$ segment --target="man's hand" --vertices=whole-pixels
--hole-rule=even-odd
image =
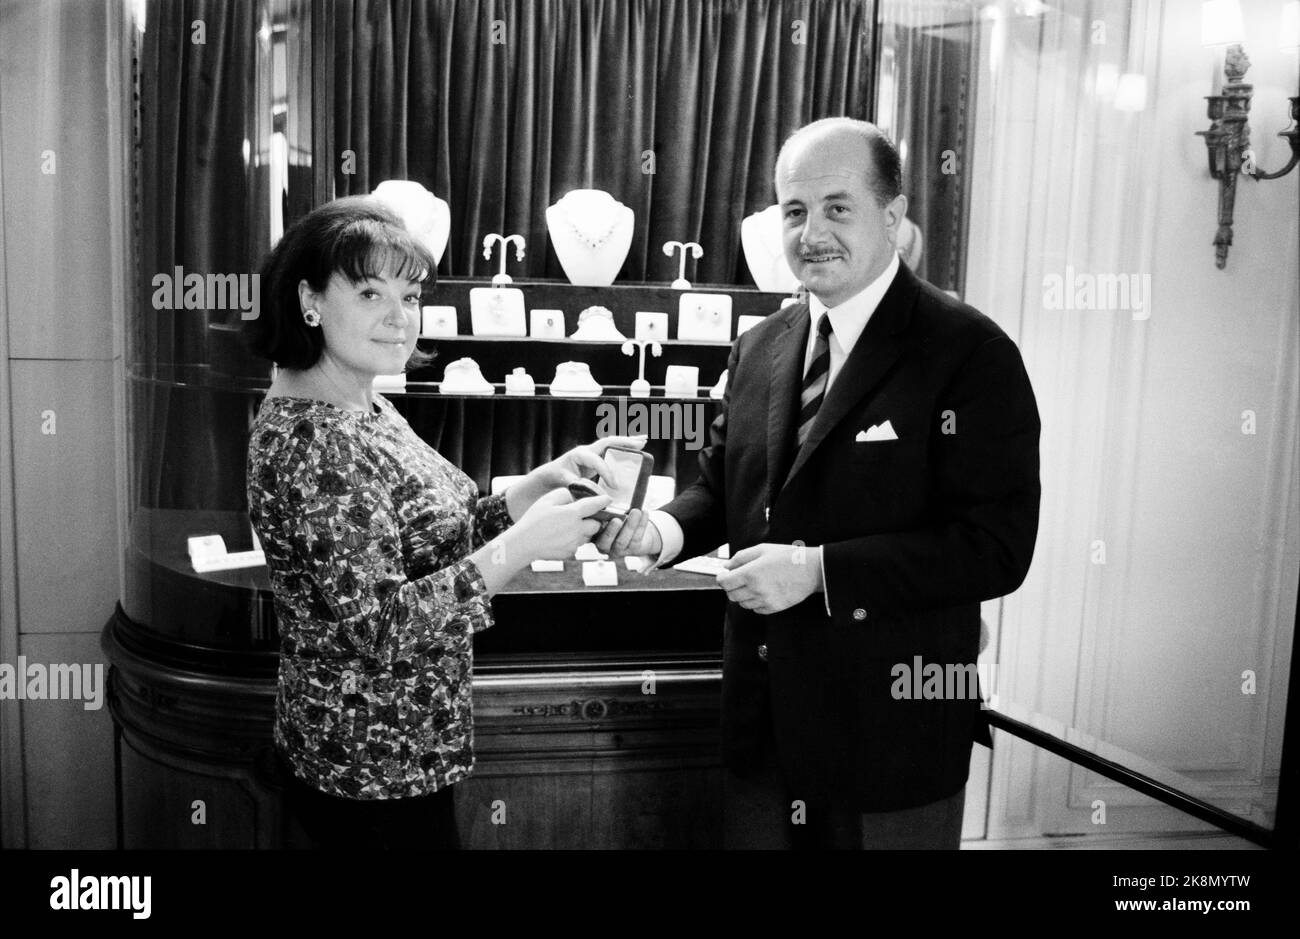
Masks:
[[[629,556],[645,556],[657,558],[662,550],[662,539],[656,526],[650,521],[647,513],[640,509],[634,509],[622,520],[616,518],[608,521],[593,542],[598,549],[613,559]]]
[[[726,591],[728,598],[746,609],[765,615],[781,612],[801,602],[813,593],[822,589],[820,547],[812,548],[796,545],[763,543],[743,549],[728,560],[726,572],[717,575],[717,583]]]
[[[609,486],[614,485],[613,475],[603,458],[605,451],[612,446],[642,450],[648,439],[643,435],[635,437],[611,436],[602,438],[588,445],[576,447],[557,458],[536,468],[510,487],[505,494],[508,514],[517,522],[538,498],[555,489],[563,488],[578,478],[584,478],[594,474]]]

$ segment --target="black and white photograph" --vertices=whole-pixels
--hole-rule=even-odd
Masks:
[[[522,870],[571,852],[609,852],[612,868],[667,851],[702,877],[789,869],[788,856],[860,876],[943,877],[981,891],[1023,876],[1114,920],[1163,912],[1231,921],[1263,907],[1255,865],[1300,846],[1300,710],[1290,693],[1300,580],[1300,0],[0,0],[0,860],[33,878],[22,907],[158,922],[179,871],[317,878],[351,857],[380,877],[386,852],[430,854],[415,870],[445,870],[454,850]],[[223,906],[229,896],[194,876],[186,889]]]

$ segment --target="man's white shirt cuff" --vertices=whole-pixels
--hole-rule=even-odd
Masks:
[[[821,569],[821,577],[825,602],[825,606],[828,618],[832,615],[829,600],[829,593],[825,575],[824,552],[824,546],[819,549],[819,561]]]
[[[650,522],[655,526],[660,535],[662,544],[661,552],[650,569],[650,571],[672,562],[682,550],[684,543],[684,534],[677,520],[668,513],[658,510],[653,510],[648,513]]]

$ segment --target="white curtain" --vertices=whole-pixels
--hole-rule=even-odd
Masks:
[[[1297,581],[1297,309],[1297,204],[1295,184],[1240,182],[1237,241],[1224,272],[1213,265],[1217,184],[1209,179],[1202,138],[1214,56],[1199,44],[1199,6],[1155,0],[1033,3],[1017,0],[982,8],[966,300],[1000,322],[1024,354],[1042,417],[1042,511],[1035,562],[1023,587],[999,606],[990,604],[1000,699],[1056,721],[1136,767],[1163,774],[1214,803],[1268,825],[1273,807]],[[1005,736],[994,760],[989,837],[1205,826]],[[1287,60],[1262,48],[1281,3],[1263,0],[1249,9],[1259,15],[1260,49],[1247,49],[1259,69],[1283,69]],[[1281,93],[1264,102],[1257,87],[1255,140],[1261,140],[1260,109],[1285,126]]]

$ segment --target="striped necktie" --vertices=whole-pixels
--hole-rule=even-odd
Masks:
[[[814,347],[812,360],[803,379],[797,439],[798,447],[802,448],[808,438],[813,422],[825,396],[830,360],[829,342],[828,338],[832,325],[828,313],[823,313],[820,321]]]

